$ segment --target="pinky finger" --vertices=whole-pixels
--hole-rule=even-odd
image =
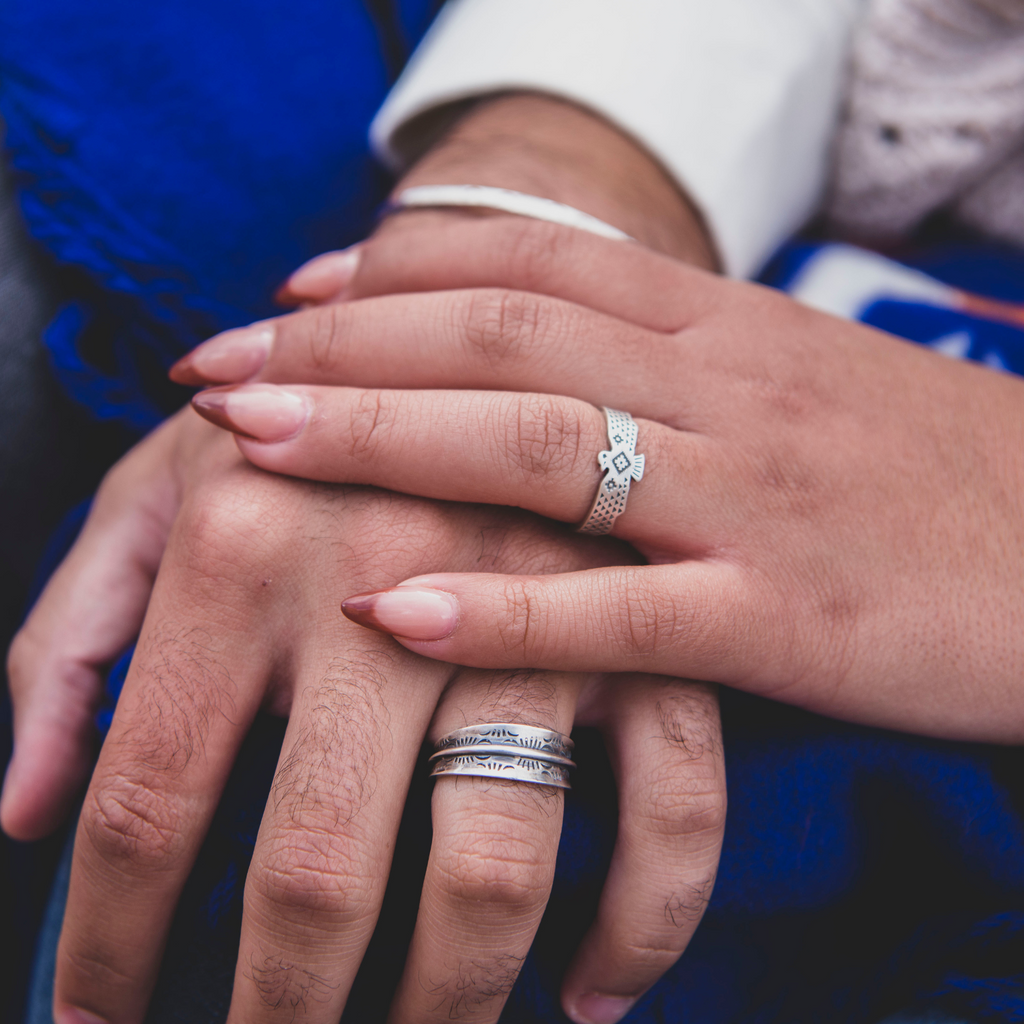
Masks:
[[[601,708],[601,720],[618,781],[620,809],[616,848],[595,921],[580,946],[563,982],[562,1001],[566,1013],[579,1024],[612,1024],[626,1014],[634,1004],[682,955],[703,915],[714,884],[724,831],[726,804],[725,772],[717,694],[711,684],[652,677],[611,677]]]

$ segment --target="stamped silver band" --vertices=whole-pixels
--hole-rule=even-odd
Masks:
[[[604,535],[610,532],[616,519],[625,509],[632,479],[639,482],[643,476],[645,465],[645,456],[635,452],[638,436],[637,425],[629,413],[604,407],[610,450],[598,453],[598,466],[607,473],[600,483],[594,501],[588,514],[578,529],[580,533],[591,535]]]
[[[430,759],[433,763],[432,776],[461,775],[500,779],[569,788],[569,769],[576,767],[570,756],[574,745],[570,738],[554,730],[515,723],[483,723],[461,728],[445,735],[435,744],[435,752]]]
[[[599,219],[568,205],[549,199],[498,187],[464,184],[443,184],[410,187],[397,194],[385,207],[385,212],[416,208],[471,207],[496,210],[570,227],[606,238],[621,241],[634,241],[631,236]]]
[[[434,753],[429,760],[433,761],[458,754],[472,754],[520,756],[533,757],[546,763],[557,764],[572,768],[576,767],[575,762],[567,757],[551,754],[533,754],[524,748],[508,744],[479,743]]]
[[[542,759],[569,760],[574,744],[570,738],[554,730],[515,723],[482,723],[457,729],[440,738],[435,745],[435,758],[444,754],[457,752],[464,748],[484,746],[514,747],[513,753],[528,753]]]
[[[482,754],[457,753],[443,756],[434,762],[431,777],[452,776],[472,776],[550,786],[563,789],[570,789],[568,767],[533,757],[502,754]]]

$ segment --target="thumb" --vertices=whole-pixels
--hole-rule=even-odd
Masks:
[[[689,561],[682,564],[604,568],[570,573],[531,577],[488,574],[437,574],[412,578],[391,589],[349,598],[341,604],[344,614],[357,623],[390,634],[415,653],[457,664],[483,668],[525,667],[566,671],[639,671],[723,681],[742,674],[752,652],[739,650],[735,638],[751,631],[742,625],[749,615],[728,567]]]
[[[68,812],[90,771],[95,739],[94,717],[101,699],[106,668],[138,634],[167,534],[165,509],[155,510],[152,493],[136,490],[123,505],[124,492],[114,495],[101,489],[82,534],[48,584],[12,644],[7,665],[14,716],[14,750],[0,798],[0,823],[7,834],[19,840],[33,840],[51,832]]]

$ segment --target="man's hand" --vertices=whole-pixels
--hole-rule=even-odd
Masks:
[[[100,692],[101,669],[141,630],[136,655],[82,812],[58,968],[56,1007],[60,1024],[71,1024],[79,1007],[117,1024],[141,1020],[171,913],[244,732],[261,704],[291,718],[279,769],[249,876],[232,1019],[336,1021],[374,922],[411,766],[421,741],[459,725],[504,717],[568,731],[574,721],[598,725],[606,734],[620,784],[620,838],[598,916],[565,981],[563,1004],[577,1021],[620,1017],[685,947],[710,892],[723,828],[724,776],[715,695],[708,686],[647,677],[616,680],[531,673],[482,673],[429,664],[337,619],[337,596],[436,568],[547,572],[633,558],[631,553],[570,536],[525,514],[436,504],[366,489],[313,485],[254,472],[225,437],[184,412],[129,454],[104,483],[82,537],[51,583],[12,650],[10,666],[17,718],[17,750],[3,798],[3,822],[12,835],[40,835],[56,823],[86,770],[90,718]],[[560,823],[561,800],[515,784],[443,780],[434,793],[435,838],[410,958],[392,1009],[392,1020],[496,1019],[546,902]],[[622,137],[595,121],[590,142],[604,144],[631,189],[647,179],[664,209],[647,213],[655,235],[678,216],[700,234],[685,203],[649,161],[621,155]],[[431,277],[399,260],[390,285],[386,263],[365,264],[365,288],[388,292]],[[428,212],[396,221],[384,231],[431,230],[459,217]],[[599,201],[600,176],[591,176],[591,212],[616,219]],[[476,181],[465,145],[451,172]],[[488,160],[508,160],[508,136],[501,132]],[[540,192],[587,207],[589,202],[549,186]],[[533,250],[545,277],[546,233]],[[478,980],[466,989],[464,964],[473,963]],[[524,181],[498,176],[491,183],[523,188]],[[556,165],[555,179],[573,178],[573,167]],[[536,125],[540,102],[524,99]]]
[[[609,738],[621,786],[623,838],[596,928],[575,967],[574,1002],[598,991],[628,1000],[645,989],[682,949],[703,907],[715,872],[724,804],[716,702],[709,687],[638,677],[628,689],[597,678],[530,673],[479,673],[425,661],[338,619],[338,592],[377,586],[428,568],[547,571],[609,562],[610,550],[521,513],[434,504],[362,488],[328,488],[264,474],[244,463],[230,439],[185,411],[132,452],[108,477],[79,551],[44,597],[11,656],[12,675],[29,734],[35,725],[32,703],[65,668],[67,631],[61,626],[96,595],[87,584],[132,521],[122,502],[162,466],[173,478],[163,483],[180,501],[125,687],[82,811],[58,965],[56,1007],[61,1024],[79,1007],[116,1023],[142,1020],[171,915],[244,734],[261,705],[289,717],[289,728],[250,870],[231,1020],[291,1020],[302,992],[307,1021],[336,1021],[376,920],[408,782],[421,742],[469,722],[519,720],[568,732],[576,720],[599,725]],[[470,1020],[494,1020],[508,992],[486,971],[524,958],[550,889],[561,818],[561,795],[523,785],[442,779],[434,796],[435,837],[410,959],[391,1014],[395,1022],[445,1019],[454,999]],[[15,824],[45,792],[45,780],[32,789],[9,788],[6,815]],[[680,901],[675,922],[662,914],[671,893]],[[638,942],[664,950],[659,956],[628,952]],[[472,963],[477,981],[465,987],[465,968]]]

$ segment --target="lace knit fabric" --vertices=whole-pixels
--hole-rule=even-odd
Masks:
[[[1024,245],[1024,0],[871,0],[853,47],[850,89],[836,144],[834,167],[826,210],[833,225],[848,235],[881,240],[907,234],[930,212],[947,206],[963,222],[995,237]]]

